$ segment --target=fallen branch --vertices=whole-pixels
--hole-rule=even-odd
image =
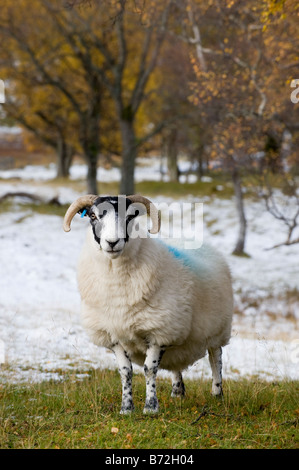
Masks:
[[[200,414],[195,421],[194,421],[190,424],[193,425],[197,423],[201,418],[207,415],[208,415],[225,418],[232,417],[234,417],[234,415],[230,414],[226,414],[216,413],[212,411],[210,411],[208,407],[205,404]]]
[[[39,196],[30,193],[24,192],[9,192],[0,197],[0,203],[2,202],[6,199],[13,197],[18,197],[30,199],[35,202],[39,203],[57,205],[55,206],[59,206],[63,205],[59,201],[57,196],[49,200],[45,200],[45,199]]]
[[[208,408],[205,406],[204,406],[200,414],[195,421],[192,422],[191,425],[196,424],[200,419],[208,414]]]

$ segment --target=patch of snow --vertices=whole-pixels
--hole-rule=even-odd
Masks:
[[[47,181],[56,178],[56,167],[54,163],[53,163],[46,167],[39,165],[28,165],[23,168],[17,168],[6,170],[0,170],[0,178],[5,179],[19,178],[25,181],[27,180],[40,181]]]
[[[18,168],[6,170],[0,170],[0,178],[7,179],[19,178],[25,181],[50,181],[56,177],[56,165],[52,163],[47,166],[37,165],[28,165],[23,168]],[[163,181],[169,181],[165,164],[162,164],[162,168],[160,158],[156,157],[149,158],[137,159],[137,164],[135,172],[135,182],[150,181],[162,181],[161,170],[162,169]],[[97,182],[119,182],[121,178],[121,173],[120,168],[113,168],[109,169],[99,166],[97,172]],[[87,172],[87,165],[75,163],[70,167],[70,180],[81,180],[86,178]],[[180,175],[180,182],[189,181],[187,182],[193,183],[197,181],[197,176],[193,175]],[[186,171],[186,162],[180,162],[179,167],[181,171]],[[211,178],[206,177],[207,181]]]
[[[27,165],[23,168],[18,168],[6,170],[0,170],[0,178],[5,179],[19,178],[25,181],[50,181],[56,177],[56,165],[52,163],[47,166],[37,165]],[[142,164],[136,167],[136,171],[135,178],[136,182],[144,181],[148,180],[157,181],[161,180],[160,166],[160,162],[157,158],[153,158],[150,166]],[[102,167],[98,167],[97,174],[97,180],[100,182],[119,182],[121,177],[121,173],[119,168],[106,169]],[[75,163],[70,167],[70,180],[78,180],[85,179],[87,174],[87,165]],[[167,181],[167,176],[164,176],[164,181]]]
[[[202,176],[201,178],[201,182],[205,182],[208,183],[213,181],[213,179],[211,177],[207,176]]]
[[[0,126],[0,135],[7,134],[17,135],[22,133],[22,129],[20,127],[16,126]]]

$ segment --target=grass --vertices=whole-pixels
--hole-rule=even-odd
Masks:
[[[198,197],[210,197],[217,196],[217,198],[231,198],[234,193],[233,187],[229,180],[223,175],[214,175],[212,181],[210,182],[183,183],[175,182],[164,182],[146,181],[136,184],[136,193],[146,194],[152,197],[159,196],[171,197],[176,199],[192,195]]]
[[[298,400],[299,382],[281,382],[269,383],[253,380],[225,381],[224,386],[225,391],[224,398],[220,400],[210,396],[210,382],[195,380],[186,380],[187,397],[183,400],[170,397],[171,383],[166,379],[159,379],[157,388],[160,405],[159,415],[149,416],[142,413],[145,389],[144,378],[138,374],[134,376],[134,388],[135,412],[129,416],[119,415],[121,389],[118,371],[90,371],[87,377],[80,380],[70,373],[66,373],[64,382],[45,382],[32,385],[3,385],[0,389],[0,448],[39,448],[138,449],[266,448],[298,448],[298,432],[297,428],[299,415]]]

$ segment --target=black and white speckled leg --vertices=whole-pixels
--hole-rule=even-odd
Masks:
[[[171,396],[174,397],[184,397],[185,395],[185,386],[184,384],[182,375],[180,371],[175,371],[174,373],[173,371],[172,382],[172,391]]]
[[[144,370],[146,382],[146,397],[145,406],[143,412],[146,413],[154,413],[158,412],[159,407],[158,402],[156,391],[156,378],[158,370],[159,365],[165,350],[158,346],[154,345],[150,345],[148,348],[144,365]]]
[[[218,348],[212,348],[208,350],[209,356],[209,360],[212,371],[212,395],[217,396],[221,396],[223,395],[222,384],[222,348],[220,347]]]
[[[112,349],[115,354],[121,379],[122,387],[122,397],[121,414],[127,414],[131,413],[134,409],[132,394],[132,379],[133,373],[132,364],[130,359],[128,355],[124,349],[120,344],[115,344]]]

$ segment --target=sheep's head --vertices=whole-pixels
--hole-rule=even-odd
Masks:
[[[95,240],[106,255],[112,259],[117,258],[122,252],[132,233],[136,218],[141,215],[148,214],[152,221],[152,228],[148,231],[151,233],[158,233],[160,226],[160,213],[151,201],[141,195],[123,196],[108,196],[104,197],[93,195],[87,195],[79,198],[71,204],[65,215],[63,227],[66,232],[70,231],[70,223],[77,212],[89,217]]]

